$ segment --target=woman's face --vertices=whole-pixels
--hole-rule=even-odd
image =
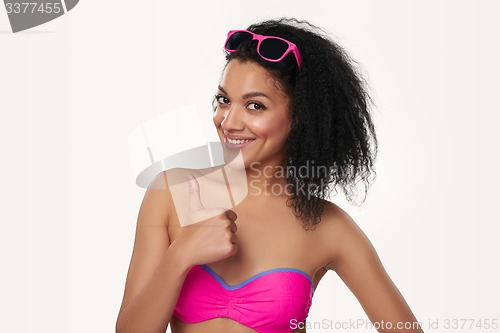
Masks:
[[[282,91],[277,89],[277,81],[262,67],[252,62],[241,62],[237,60],[231,60],[227,65],[223,73],[218,89],[216,100],[216,108],[213,118],[219,137],[225,148],[225,153],[234,154],[234,156],[241,151],[246,168],[271,165],[275,166],[283,163],[286,152],[286,142],[291,126],[291,119],[289,109],[289,99]]]

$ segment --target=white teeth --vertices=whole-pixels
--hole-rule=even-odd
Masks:
[[[238,145],[241,144],[249,142],[253,140],[254,139],[240,140],[233,140],[229,138],[226,137],[228,142],[232,144]]]

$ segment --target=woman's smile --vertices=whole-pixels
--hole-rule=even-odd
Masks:
[[[254,141],[256,139],[249,139],[237,137],[237,138],[224,135],[224,141],[225,147],[229,148],[230,149],[242,149],[246,147]]]

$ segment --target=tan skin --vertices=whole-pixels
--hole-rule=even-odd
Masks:
[[[260,177],[257,181],[256,163],[249,169],[250,163],[257,162],[260,170],[281,165],[285,156],[285,142],[290,130],[289,100],[266,70],[254,63],[233,60],[226,67],[219,86],[218,106],[214,114],[214,122],[223,143],[225,137],[252,138],[252,142],[242,150],[249,181],[254,180],[245,199],[228,212],[220,211],[215,217],[184,227],[180,226],[168,186],[163,190],[148,189],[139,213],[136,238],[119,317],[117,321],[117,332],[133,332],[132,326],[137,325],[144,332],[164,332],[169,322],[173,333],[194,333],[217,332],[251,333],[256,331],[228,318],[217,318],[194,324],[183,323],[172,314],[184,277],[193,265],[206,263],[230,285],[235,285],[264,270],[281,267],[297,268],[307,273],[312,279],[316,291],[320,281],[327,271],[334,270],[356,297],[372,322],[415,322],[416,318],[383,267],[376,252],[368,238],[347,213],[333,203],[327,202],[320,224],[312,231],[305,231],[286,204],[287,194],[276,195],[267,191],[269,184],[286,185],[285,178]],[[196,181],[190,181],[190,210],[194,215],[206,211],[202,203],[208,198],[206,192]],[[395,329],[378,329],[380,333],[392,332],[421,333],[421,329]],[[155,181],[166,183],[166,177],[162,173]],[[293,332],[306,332],[298,329]]]

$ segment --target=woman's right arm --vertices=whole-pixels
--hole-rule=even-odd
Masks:
[[[171,195],[168,187],[165,173],[161,173],[155,180],[152,185],[146,192],[139,212],[134,247],[126,282],[124,296],[116,324],[116,333],[165,333],[174,309],[187,273],[191,267],[197,264],[214,262],[234,255],[238,250],[236,233],[237,229],[235,222],[237,216],[233,211],[224,209],[205,209],[201,202],[199,185],[193,177],[189,180],[189,215],[192,224],[183,227],[177,239],[171,243],[168,236],[167,230],[170,217],[176,213]]]
[[[126,281],[124,294],[116,324],[116,333],[164,333],[167,327],[175,306],[185,277],[190,267],[182,260],[175,243],[171,245],[167,231],[167,227],[170,215],[175,214],[172,199],[167,186],[152,185],[146,192],[138,214],[134,246]],[[158,177],[154,184],[162,183],[162,179]]]

